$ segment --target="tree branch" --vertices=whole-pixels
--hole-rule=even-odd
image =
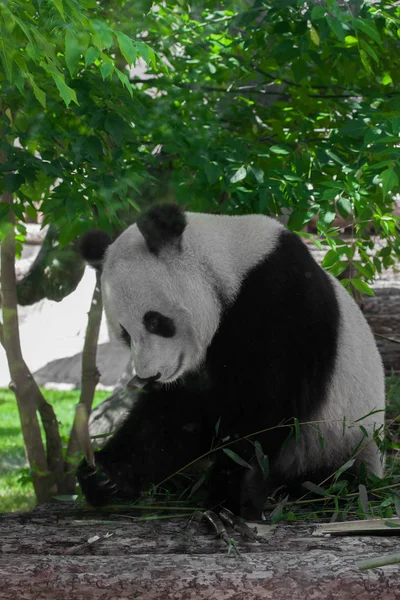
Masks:
[[[285,99],[289,99],[291,95],[286,92],[277,89],[272,91],[265,90],[256,85],[251,85],[236,87],[230,86],[226,88],[218,86],[193,84],[180,81],[181,80],[170,80],[160,77],[141,79],[132,77],[129,81],[133,84],[147,84],[158,88],[162,86],[157,86],[157,82],[161,81],[165,85],[175,86],[181,88],[201,92],[207,91],[212,92],[217,92],[226,94],[257,94],[265,96],[279,96]],[[346,94],[338,94],[306,93],[307,98],[338,99],[345,99],[365,96],[370,98],[375,96],[365,91],[358,91],[350,92]],[[389,98],[400,94],[398,91],[395,91],[379,95]],[[301,87],[305,89],[303,85],[291,83],[290,85]],[[310,85],[310,88],[318,89],[323,86],[318,86]],[[333,86],[333,88],[323,88],[326,89],[332,89],[337,86]],[[284,80],[280,79],[284,83],[288,83]]]
[[[82,359],[81,391],[79,404],[85,407],[87,414],[90,414],[92,406],[95,390],[99,380],[100,375],[96,365],[98,340],[101,322],[102,312],[102,299],[100,281],[100,273],[96,271],[96,281],[92,299],[88,315],[88,323],[86,331]],[[75,417],[68,444],[66,459],[66,470],[75,470],[75,464],[72,458],[80,451],[77,429],[77,418]],[[72,494],[75,488],[75,473],[68,473],[68,489]]]

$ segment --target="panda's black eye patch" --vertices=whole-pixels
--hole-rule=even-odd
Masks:
[[[122,341],[130,347],[131,345],[131,337],[127,330],[121,325],[120,324]]]
[[[143,323],[146,329],[150,333],[155,334],[166,338],[174,336],[176,331],[175,325],[172,319],[163,315],[156,311],[148,311],[143,318]]]

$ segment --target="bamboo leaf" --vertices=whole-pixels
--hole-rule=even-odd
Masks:
[[[309,481],[305,481],[304,483],[303,481],[302,487],[320,496],[325,496],[327,495],[327,491],[321,487]]]
[[[361,484],[359,486],[359,498],[360,504],[365,515],[368,515],[370,511],[369,508],[368,496],[367,491],[365,485]]]
[[[241,466],[251,469],[252,468],[250,464],[248,463],[233,451],[227,448],[223,448],[223,452],[228,456],[235,462]]]

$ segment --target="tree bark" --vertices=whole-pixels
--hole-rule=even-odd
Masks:
[[[356,566],[361,559],[391,556],[397,539],[392,536],[334,537],[317,535],[317,525],[304,523],[271,525],[265,522],[254,524],[262,541],[246,540],[230,529],[227,534],[236,542],[240,555],[228,552],[227,546],[203,525],[192,538],[184,534],[188,518],[141,521],[137,519],[139,511],[97,512],[53,506],[28,514],[0,517],[0,600],[113,600],[117,599],[170,600],[260,600],[398,600],[400,596],[400,571],[397,564],[363,571]]]
[[[23,359],[20,345],[16,290],[15,265],[15,247],[14,228],[11,223],[1,245],[1,277],[3,328],[2,337],[12,380],[10,386],[16,396],[27,457],[32,471],[33,484],[38,502],[46,502],[56,491],[55,481],[49,470],[36,411],[38,404],[37,392],[36,385],[28,368]],[[7,192],[3,192],[2,201],[10,204],[10,212],[12,205],[12,196]]]
[[[96,271],[96,281],[92,299],[88,315],[88,323],[86,331],[82,359],[81,393],[79,403],[84,405],[89,415],[91,410],[95,391],[100,376],[96,364],[98,340],[101,322],[102,312],[102,299],[100,281],[100,273]],[[69,438],[66,458],[67,482],[67,486],[69,493],[73,493],[75,489],[75,476],[74,472],[76,465],[73,459],[80,449],[76,429],[76,417]]]
[[[38,503],[48,502],[54,494],[62,491],[62,483],[64,478],[62,449],[57,420],[52,406],[47,403],[33,377],[23,358],[20,342],[17,306],[17,286],[15,272],[15,245],[14,216],[12,210],[13,196],[5,190],[1,197],[1,202],[9,204],[10,208],[10,221],[8,229],[1,245],[1,272],[0,276],[2,297],[3,324],[0,329],[0,341],[5,349],[9,368],[12,380],[10,386],[16,397],[21,424],[27,458],[32,471],[32,479]],[[37,415],[39,409],[45,431],[47,447],[47,457],[45,452]],[[0,152],[0,163],[5,162],[6,158],[5,154]]]

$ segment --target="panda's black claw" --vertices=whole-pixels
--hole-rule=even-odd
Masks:
[[[232,528],[243,538],[252,541],[264,542],[264,540],[258,536],[256,532],[249,527],[242,518],[236,516],[229,509],[222,509],[217,513],[211,510],[202,511],[196,511],[186,526],[185,537],[191,540],[197,535],[201,521],[206,521],[212,528],[218,538],[224,541],[228,548],[228,552],[233,551],[237,557],[241,557],[237,544],[239,543],[229,536],[224,523]]]
[[[113,502],[119,491],[117,486],[110,478],[108,474],[98,462],[95,469],[87,464],[86,459],[82,460],[77,469],[77,478],[83,493],[88,503],[94,506],[102,506]]]
[[[232,513],[229,509],[224,508],[220,510],[219,515],[222,521],[230,526],[238,533],[243,537],[252,541],[260,541],[255,531],[250,528],[242,518],[238,517]]]

